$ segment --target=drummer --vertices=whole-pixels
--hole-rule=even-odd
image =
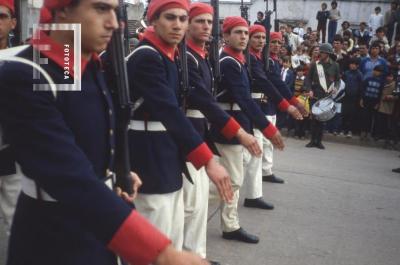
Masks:
[[[309,91],[311,106],[320,99],[326,97],[330,94],[336,92],[340,84],[339,66],[332,57],[333,56],[333,48],[329,43],[325,43],[320,46],[320,57],[319,61],[313,62],[311,65],[305,81],[305,88]],[[313,117],[311,117],[311,141],[305,146],[310,148],[315,147],[321,149],[326,149],[322,143],[324,123],[317,120]]]

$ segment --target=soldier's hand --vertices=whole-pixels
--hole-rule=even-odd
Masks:
[[[309,113],[306,109],[304,105],[300,102],[296,105],[296,107],[303,117],[308,117],[309,115]]]
[[[216,187],[222,200],[228,202],[232,201],[233,197],[233,192],[230,177],[227,172],[225,168],[216,162],[215,159],[211,159],[205,167],[207,174]]]
[[[162,251],[153,264],[158,265],[210,265],[207,261],[203,259],[199,256],[193,253],[188,252],[184,251],[179,251],[175,250],[171,245],[166,248],[166,249]]]
[[[364,104],[362,98],[360,101],[360,107],[364,108]]]
[[[275,148],[280,149],[278,150],[283,150],[284,148],[284,143],[281,135],[279,131],[277,131],[272,138],[269,139]]]
[[[255,137],[252,135],[248,133],[241,128],[240,128],[237,135],[236,136],[241,145],[243,145],[249,152],[252,156],[260,157],[262,153],[261,147],[259,145]]]
[[[292,105],[290,105],[288,109],[287,110],[287,111],[294,119],[299,120],[303,120],[303,116],[302,115],[298,109]]]
[[[126,202],[131,203],[136,199],[138,192],[139,188],[142,186],[142,182],[138,175],[136,173],[132,172],[131,171],[130,176],[132,181],[133,189],[133,194],[129,194],[121,189],[122,188],[117,187],[116,190],[117,195],[124,199]]]

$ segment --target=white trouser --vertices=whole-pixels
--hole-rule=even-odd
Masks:
[[[254,199],[262,197],[262,157],[252,156],[245,148],[244,153],[244,184],[245,198]],[[263,145],[263,139],[264,137],[261,131],[257,129],[254,129],[254,135],[260,147],[264,146]]]
[[[134,203],[135,203],[136,209],[154,225],[170,238],[174,247],[179,250],[182,250],[183,240],[184,215],[183,196],[183,190],[181,189],[175,192],[164,194],[145,194],[139,193]]]
[[[204,167],[199,170],[196,170],[191,163],[187,163],[188,170],[193,180],[194,184],[191,183],[184,177],[183,187],[184,209],[185,216],[184,223],[184,230],[183,249],[193,252],[204,258],[206,257],[207,220],[208,208],[209,180]]]
[[[264,137],[263,140],[263,146],[262,165],[262,175],[264,176],[273,174],[272,170],[273,164],[273,151],[274,149],[272,144],[268,139]],[[266,117],[274,126],[276,123],[276,115],[272,115],[274,116],[266,116]]]
[[[18,197],[21,190],[21,172],[19,167],[17,164],[17,173],[12,175],[4,176],[0,176],[0,211],[5,220],[6,228],[7,233],[9,233],[11,226],[13,217],[15,210]]]
[[[235,145],[219,144],[215,143],[216,146],[221,156],[220,161],[221,165],[225,167],[229,174],[231,178],[232,187],[234,194],[233,199],[231,203],[221,202],[221,227],[224,232],[231,232],[239,229],[240,227],[239,223],[238,210],[239,191],[243,183],[243,156],[244,148],[240,145]]]

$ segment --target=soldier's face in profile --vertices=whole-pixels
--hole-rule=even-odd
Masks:
[[[213,18],[211,14],[201,14],[191,19],[189,26],[188,33],[189,35],[195,42],[202,43],[202,44],[210,40],[211,33],[212,29]]]
[[[16,21],[14,18],[13,19],[10,11],[7,7],[3,6],[0,6],[0,40],[3,40],[7,38],[10,31],[14,29],[16,25]]]
[[[237,26],[232,29],[230,33],[226,33],[224,34],[224,38],[228,45],[235,50],[240,51],[244,51],[246,48],[248,43],[249,37],[249,32],[248,27],[242,26]]]
[[[276,40],[271,40],[270,43],[270,49],[271,53],[276,54],[278,54],[281,48],[282,47],[281,42],[282,41],[278,40],[274,39]]]
[[[153,25],[156,33],[160,38],[168,44],[174,46],[181,42],[188,28],[188,15],[186,10],[179,8],[171,8],[173,9],[168,9],[162,12],[159,17],[152,21],[152,25]]]
[[[118,28],[118,24],[115,11],[118,6],[118,0],[81,0],[76,7],[66,9],[64,21],[68,23],[80,23],[82,31],[82,53],[87,53],[100,52],[106,49],[107,45],[111,39],[114,30]]]
[[[259,52],[260,51],[262,50],[266,42],[266,34],[263,32],[259,32],[255,33],[251,36],[249,45],[250,45],[251,48]]]

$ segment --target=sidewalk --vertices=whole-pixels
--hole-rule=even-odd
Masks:
[[[241,225],[248,231],[259,235],[261,240],[256,246],[222,239],[219,227],[219,214],[210,221],[208,233],[208,254],[211,259],[220,261],[224,265],[394,265],[399,265],[400,257],[400,174],[392,173],[390,169],[400,166],[398,152],[337,143],[325,142],[326,150],[303,147],[306,142],[290,138],[285,141],[287,146],[285,152],[276,152],[275,174],[288,182],[284,185],[264,183],[264,198],[275,205],[276,210],[268,211],[244,208],[241,200],[239,211]],[[216,205],[210,206],[210,212],[216,209]]]

